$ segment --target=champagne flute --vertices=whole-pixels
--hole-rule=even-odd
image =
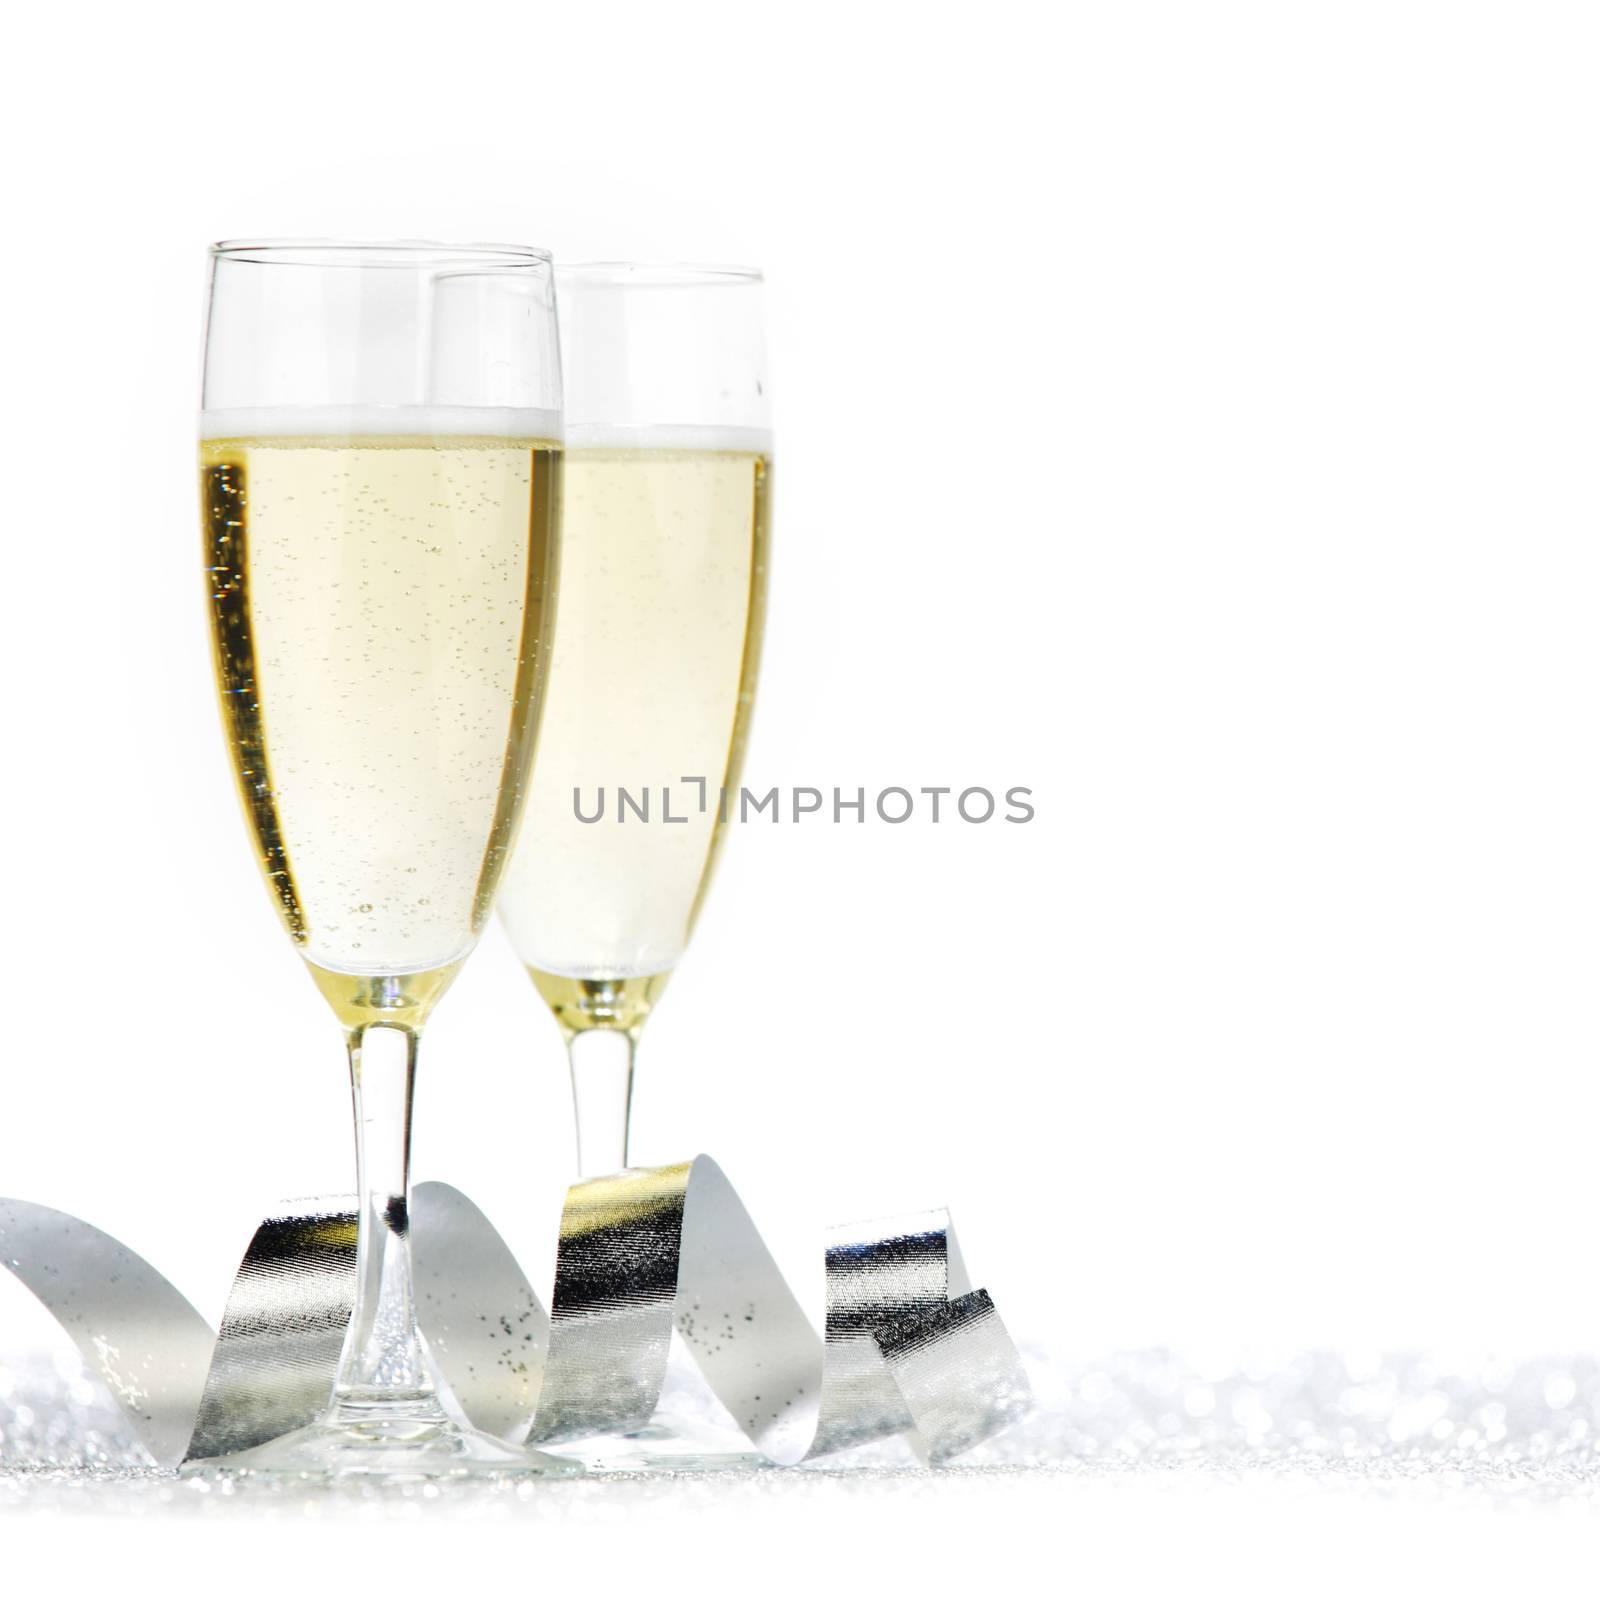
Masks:
[[[227,741],[255,850],[280,917],[345,1033],[355,1109],[359,1214],[356,1301],[329,1406],[315,1423],[212,1465],[297,1479],[379,1475],[564,1474],[579,1468],[473,1430],[461,1415],[416,1326],[409,1242],[409,1139],[418,1042],[424,1023],[478,939],[509,851],[524,794],[546,662],[560,478],[560,379],[550,256],[523,246],[266,241],[213,247],[199,458],[214,659]]]
[[[626,1169],[634,1056],[641,1029],[687,946],[736,798],[762,640],[772,451],[759,272],[729,268],[598,264],[557,267],[566,406],[560,613],[528,804],[498,905],[511,941],[566,1038],[575,1101],[580,1177],[592,1178]],[[676,1424],[648,1431],[652,1449],[609,1464],[721,1465],[750,1455]]]

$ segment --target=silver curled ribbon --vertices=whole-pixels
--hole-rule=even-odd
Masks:
[[[460,1408],[480,1429],[541,1444],[642,1431],[658,1414],[674,1328],[712,1394],[763,1458],[784,1466],[899,1434],[925,1463],[942,1464],[1018,1419],[1032,1402],[1020,1357],[985,1290],[971,1290],[947,1212],[935,1211],[832,1230],[825,1248],[826,1328],[819,1339],[721,1168],[704,1155],[691,1163],[630,1171],[573,1185],[563,1208],[551,1312],[545,1310],[501,1236],[465,1194],[442,1182],[421,1183],[413,1194],[412,1227],[419,1323]],[[154,1460],[163,1467],[246,1449],[310,1421],[327,1403],[353,1304],[357,1222],[352,1200],[299,1201],[258,1226],[236,1275],[217,1334],[157,1269],[107,1235],[68,1214],[24,1201],[0,1199],[0,1263],[43,1303],[120,1405]]]

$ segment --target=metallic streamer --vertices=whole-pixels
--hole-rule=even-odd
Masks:
[[[927,1463],[946,1461],[1015,1421],[1031,1404],[1021,1361],[986,1293],[971,1292],[947,1214],[934,1212],[832,1230],[826,1250],[826,1326],[819,1340],[726,1177],[706,1156],[691,1163],[625,1172],[573,1186],[563,1209],[551,1313],[547,1314],[497,1231],[464,1195],[444,1183],[418,1185],[412,1210],[419,1322],[458,1405],[479,1428],[543,1443],[639,1431],[656,1414],[675,1328],[711,1391],[767,1460],[789,1465],[900,1433]],[[356,1219],[350,1200],[300,1201],[260,1224],[238,1270],[216,1339],[198,1313],[147,1263],[87,1223],[27,1202],[0,1200],[0,1267],[8,1267],[72,1335],[159,1465],[216,1457],[260,1443],[313,1419],[330,1392],[353,1299]]]
[[[199,1398],[214,1344],[211,1329],[186,1298],[147,1262],[112,1237],[66,1213],[26,1201],[0,1198],[0,1269],[8,1269],[38,1299],[73,1340],[89,1369],[105,1384],[158,1464],[173,1465],[182,1457],[194,1428]]]

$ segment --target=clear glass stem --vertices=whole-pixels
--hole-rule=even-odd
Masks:
[[[418,1042],[415,1030],[385,1025],[364,1025],[348,1032],[348,1046],[356,1130],[359,1221],[356,1299],[334,1391],[333,1408],[342,1421],[356,1421],[398,1413],[420,1420],[444,1418],[415,1316],[409,1231],[411,1120]]]
[[[636,1040],[632,1032],[614,1028],[596,1027],[573,1033],[567,1042],[573,1088],[580,1178],[587,1179],[623,1171],[627,1166],[632,1081]]]

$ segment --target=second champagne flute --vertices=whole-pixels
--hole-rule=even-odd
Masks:
[[[580,1176],[589,1180],[626,1169],[634,1051],[641,1029],[685,950],[732,815],[756,683],[764,616],[772,443],[760,273],[735,268],[603,264],[557,267],[566,410],[560,608],[537,762],[519,840],[498,903],[515,948],[566,1037],[576,1109]],[[675,1423],[589,1452],[590,1465],[720,1466],[755,1460],[737,1435]]]

